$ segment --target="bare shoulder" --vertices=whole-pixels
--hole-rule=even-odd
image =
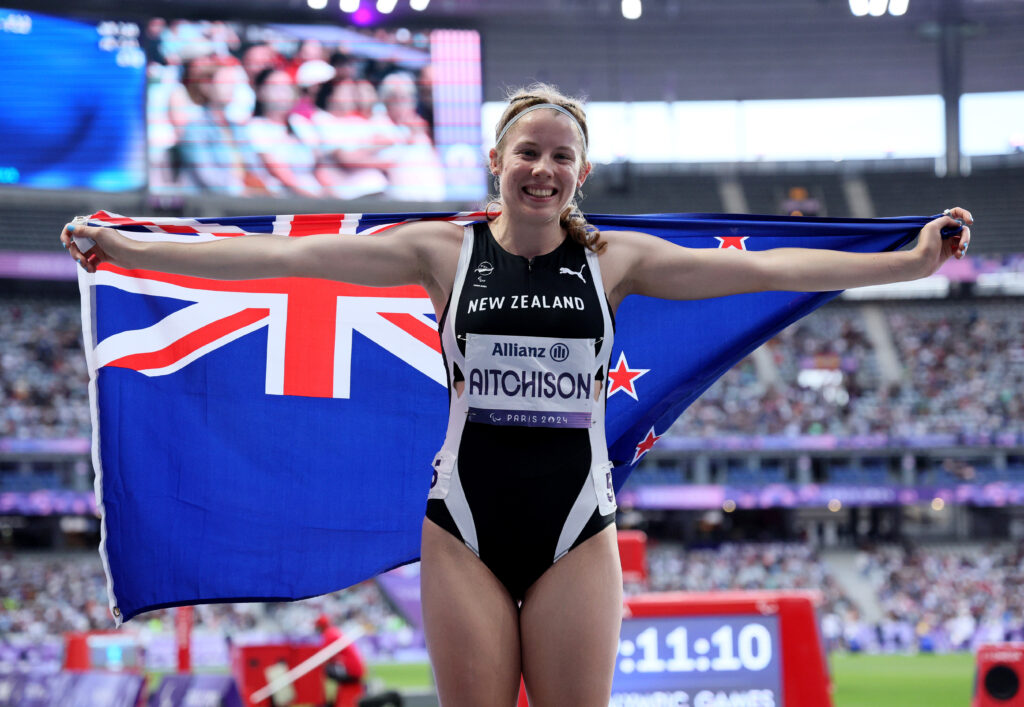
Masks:
[[[610,243],[628,243],[636,241],[637,239],[652,238],[647,234],[638,231],[620,230],[602,230],[600,232],[601,238],[606,240]]]
[[[380,233],[392,236],[434,244],[461,244],[464,227],[449,221],[435,220],[422,220],[401,224],[390,228]]]
[[[606,288],[611,301],[618,301],[630,294],[642,294],[677,299],[684,298],[677,295],[686,288],[672,286],[666,289],[667,284],[677,279],[687,282],[694,269],[700,267],[702,256],[698,255],[702,249],[694,250],[677,245],[666,239],[638,231],[602,231],[602,236],[608,245],[601,257],[601,266]],[[686,297],[691,297],[688,291]]]
[[[602,230],[600,234],[602,242],[607,243],[607,247],[602,251],[601,256],[602,270],[606,267],[606,262],[613,261],[627,263],[639,256],[648,248],[655,247],[664,240],[649,234],[637,231],[630,231],[622,230],[608,231]]]
[[[401,225],[385,231],[383,235],[402,240],[402,248],[407,248],[416,254],[424,284],[437,286],[442,291],[447,292],[455,278],[465,227],[448,221],[432,220],[424,220]]]
[[[606,244],[599,257],[600,266],[605,288],[613,307],[616,308],[623,297],[631,291],[629,277],[637,260],[643,252],[645,243],[654,238],[650,235],[635,231],[609,230],[602,230],[600,234],[602,242]]]
[[[602,240],[608,243],[608,247],[601,255],[609,254],[613,257],[620,257],[635,253],[649,247],[655,247],[658,243],[663,242],[663,239],[638,231],[619,230],[609,231],[601,230],[600,234]]]
[[[407,248],[416,253],[421,259],[425,259],[435,264],[446,259],[457,258],[463,235],[463,226],[446,221],[422,220],[394,226],[373,234],[400,243],[402,248]]]

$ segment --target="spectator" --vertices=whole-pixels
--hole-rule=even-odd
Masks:
[[[241,61],[250,85],[255,84],[257,76],[266,69],[273,68],[281,68],[284,62],[280,55],[268,44],[261,43],[251,45],[243,51]]]
[[[384,104],[393,134],[393,146],[381,153],[389,163],[388,176],[389,185],[388,196],[396,200],[419,201],[439,200],[444,198],[445,190],[444,170],[439,157],[432,143],[427,122],[416,112],[417,92],[415,81],[409,73],[395,72],[386,76],[380,85],[380,97]]]
[[[335,76],[337,81],[353,81],[359,78],[359,72],[358,63],[352,55],[339,51],[331,55],[329,62],[335,70]]]
[[[320,59],[306,61],[300,65],[295,73],[295,81],[299,91],[299,98],[292,110],[295,114],[307,119],[311,118],[315,109],[315,98],[321,87],[330,83],[335,77],[335,69],[328,63]]]
[[[204,57],[190,62],[186,72],[186,88],[197,109],[185,126],[181,143],[184,172],[188,183],[214,193],[241,195],[251,190],[257,190],[261,185],[253,174],[254,159],[244,129],[229,119],[226,110],[235,97],[236,88],[244,82],[244,74],[239,64],[232,58],[223,59]]]
[[[292,110],[298,98],[294,82],[290,74],[283,70],[269,68],[264,70],[256,77],[255,88],[257,99],[253,118],[248,125],[251,143],[268,175],[268,186],[273,193],[281,194],[288,193],[313,198],[325,196],[325,189],[317,174],[318,168],[315,149],[301,140],[294,126],[306,120],[300,116],[292,116]],[[304,136],[311,134],[304,124],[299,128]]]
[[[333,84],[324,84],[317,97],[318,110],[313,113],[312,123],[316,131],[316,139],[322,150],[321,160],[329,176],[332,193],[340,198],[349,199],[383,192],[387,186],[387,178],[383,170],[385,164],[379,152],[389,145],[379,139],[380,129],[372,122],[365,119],[357,110],[357,97],[358,87],[355,81],[344,80]]]
[[[817,199],[810,196],[806,188],[801,186],[790,187],[788,192],[788,196],[782,203],[782,212],[790,216],[804,216],[811,217],[818,216],[821,209],[820,203]]]

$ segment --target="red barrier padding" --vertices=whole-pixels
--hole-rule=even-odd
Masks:
[[[182,606],[174,609],[174,625],[177,654],[177,661],[178,673],[187,674],[191,672],[191,636],[194,620],[194,606]]]
[[[267,685],[269,681],[266,672],[268,668],[280,663],[291,669],[310,657],[319,650],[319,646],[307,644],[269,644],[265,645],[249,645],[232,647],[232,671],[246,707],[271,707],[270,698],[258,703],[251,702],[250,697],[253,693]],[[322,666],[312,670],[291,684],[295,692],[294,704],[315,704],[320,705],[324,703],[324,670]]]
[[[144,670],[143,651],[137,636],[130,633],[113,630],[98,630],[85,632],[68,632],[64,633],[65,649],[63,669],[70,672],[105,671],[140,673]]]
[[[648,576],[646,557],[647,536],[643,531],[635,530],[619,530],[618,535],[618,546],[623,575],[623,583],[646,583]]]
[[[88,671],[90,667],[89,649],[87,643],[88,633],[82,632],[69,632],[64,634],[65,642],[65,652],[63,669],[69,671]]]

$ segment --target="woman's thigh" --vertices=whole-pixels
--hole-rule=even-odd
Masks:
[[[531,707],[595,707],[609,703],[622,614],[622,580],[615,525],[607,527],[568,553],[544,573],[528,590],[522,605],[520,618],[523,672]]]
[[[505,588],[470,549],[459,540],[426,518],[423,525],[421,557],[421,590],[426,641],[442,707],[514,707],[517,698],[521,675],[518,608]]]

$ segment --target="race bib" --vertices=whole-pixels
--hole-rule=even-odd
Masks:
[[[468,397],[468,421],[497,425],[538,427],[589,428],[593,423],[592,411],[596,395],[594,339],[467,334],[466,346],[465,393]]]

